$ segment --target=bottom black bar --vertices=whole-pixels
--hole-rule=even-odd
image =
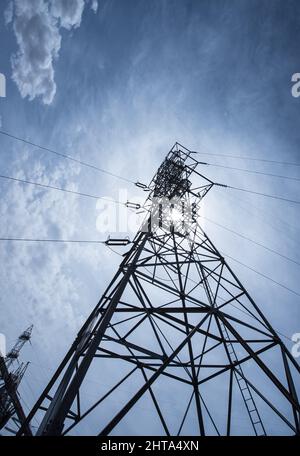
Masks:
[[[188,437],[141,437],[0,437],[0,450],[15,451],[21,450],[25,454],[26,450],[32,454],[39,453],[41,456],[41,451],[54,452],[59,451],[60,455],[65,453],[69,455],[70,451],[76,454],[82,450],[84,456],[104,456],[107,454],[126,455],[163,453],[164,454],[177,453],[193,454],[207,450],[222,449],[222,451],[227,450],[242,450],[247,452],[252,451],[257,449],[268,452],[268,456],[273,448],[277,452],[282,450],[286,453],[288,451],[299,450],[299,445],[300,441],[299,437]]]

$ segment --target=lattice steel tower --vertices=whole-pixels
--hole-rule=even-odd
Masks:
[[[190,151],[176,142],[147,188],[149,194],[144,206],[146,217],[129,250],[124,256],[117,272],[97,305],[79,332],[76,339],[29,415],[27,424],[36,416],[41,422],[37,435],[81,434],[165,435],[299,434],[299,416],[300,408],[296,390],[299,385],[300,367],[231,268],[200,226],[197,215],[202,199],[215,184],[199,172],[199,164]]]
[[[0,354],[0,429],[6,426],[10,419],[12,419],[18,428],[25,422],[25,415],[19,398],[18,389],[20,383],[25,373],[29,363],[19,363],[19,358],[20,352],[26,342],[30,341],[33,325],[31,325],[19,336],[17,341],[13,347],[5,357]],[[31,430],[29,425],[25,425],[25,429],[27,434],[31,435]],[[17,367],[13,364],[17,361],[18,363]],[[16,431],[9,429],[9,431],[15,433]]]

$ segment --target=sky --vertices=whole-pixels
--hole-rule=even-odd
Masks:
[[[199,160],[261,172],[300,178],[300,166],[214,156],[220,154],[299,164],[299,121],[300,99],[292,96],[292,74],[299,72],[300,4],[295,0],[90,0],[4,0],[0,7],[0,71],[6,77],[6,98],[0,98],[0,124],[2,130],[87,162],[133,181],[149,183],[157,168],[175,141],[199,152]],[[8,345],[12,344],[23,329],[34,323],[32,342],[22,353],[22,360],[31,362],[20,389],[28,410],[33,404],[85,319],[98,300],[119,264],[121,258],[102,245],[55,245],[0,242],[0,323],[0,332],[6,335]],[[102,206],[94,200],[7,181],[0,178],[0,233],[2,237],[26,237],[72,239],[106,239],[109,234],[134,235],[123,228],[102,232],[97,229]],[[299,205],[219,187],[213,189],[204,201],[202,210],[205,217],[240,233],[275,250],[299,263]],[[0,174],[116,199],[138,200],[146,195],[130,183],[58,157],[0,134]],[[217,247],[226,254],[300,294],[299,265],[272,253],[205,220],[204,228]],[[229,263],[275,328],[285,335],[283,339],[290,349],[292,335],[300,332],[300,297],[228,258]],[[295,200],[299,199],[299,182],[205,165],[200,171],[214,181]]]

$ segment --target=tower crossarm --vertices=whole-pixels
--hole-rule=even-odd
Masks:
[[[17,360],[22,349],[26,342],[30,341],[33,325],[31,325],[19,336],[17,341],[13,347],[8,353],[5,360],[6,362],[6,366],[9,368],[15,360]]]

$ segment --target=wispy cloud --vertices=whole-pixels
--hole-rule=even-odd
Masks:
[[[98,4],[95,0],[91,3],[80,0],[15,0],[8,4],[5,14],[5,21],[7,25],[11,22],[19,50],[11,57],[12,71],[12,77],[18,88],[22,97],[28,97],[30,101],[39,96],[44,104],[52,104],[56,91],[54,62],[58,57],[62,42],[61,29],[71,30],[80,26],[84,9],[88,3],[96,13]]]

